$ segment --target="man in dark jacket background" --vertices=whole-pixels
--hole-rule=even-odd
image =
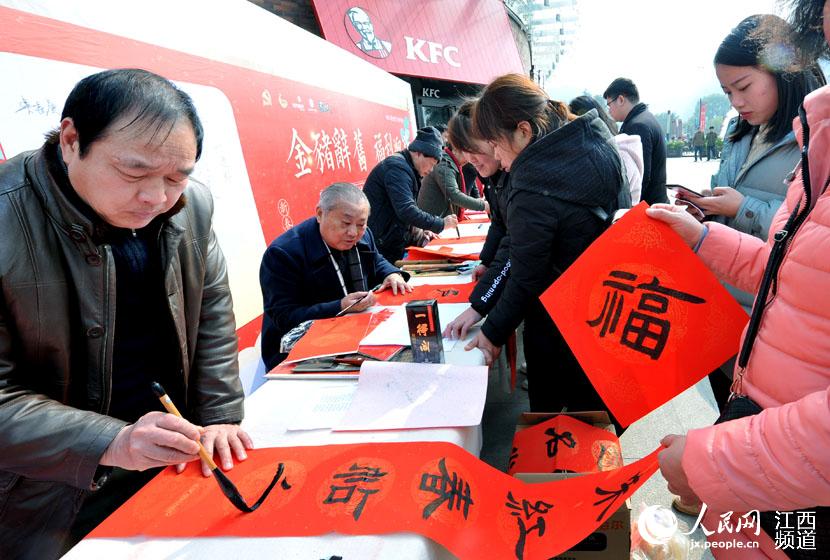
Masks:
[[[124,501],[155,472],[135,472],[197,460],[200,440],[226,471],[253,445],[241,428],[243,395],[237,367],[237,337],[225,262],[212,228],[212,200],[206,187],[188,179],[201,152],[203,129],[191,99],[165,78],[140,70],[111,70],[89,76],[75,86],[65,103],[59,128],[38,151],[25,152],[0,165],[0,426],[0,558],[54,559]],[[160,381],[191,422],[163,412],[149,384]]]
[[[660,125],[644,103],[640,102],[637,86],[628,78],[617,78],[608,87],[603,95],[606,101],[610,116],[617,122],[622,122],[620,133],[639,136],[642,142],[644,163],[641,199],[649,204],[668,202],[666,187],[666,144]]]
[[[372,209],[368,224],[375,237],[379,252],[392,263],[402,258],[406,247],[410,245],[421,245],[423,241],[431,239],[442,230],[457,226],[457,218],[454,214],[442,218],[429,214],[418,208],[417,201],[421,179],[431,171],[443,154],[443,140],[436,128],[430,126],[419,130],[416,137],[406,150],[390,155],[372,169],[363,188]]]
[[[287,354],[280,353],[280,340],[284,334],[306,320],[335,317],[340,311],[360,312],[375,304],[372,289],[379,285],[377,291],[391,289],[395,293],[413,290],[406,282],[410,275],[396,268],[378,253],[372,233],[367,227],[370,211],[369,202],[362,191],[350,183],[335,183],[322,191],[315,215],[274,239],[264,254],[260,271],[260,280],[264,304],[262,339],[262,356],[267,368],[271,369],[284,360]]]

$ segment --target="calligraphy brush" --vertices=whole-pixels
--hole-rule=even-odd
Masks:
[[[211,470],[222,492],[235,507],[241,511],[248,513],[252,512],[260,506],[283,474],[284,466],[280,463],[276,475],[259,499],[249,507],[238,490],[232,482],[218,467],[199,440],[199,455]],[[153,391],[168,412],[183,419],[183,417],[163,388],[159,383],[153,382],[151,386]]]
[[[383,284],[379,284],[373,288],[368,293],[367,291],[366,295],[350,304],[335,315],[335,318],[341,316],[345,314],[353,307],[358,304],[362,302],[367,298],[368,298],[370,294],[377,291]]]

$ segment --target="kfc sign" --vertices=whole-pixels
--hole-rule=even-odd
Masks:
[[[412,60],[419,60],[434,64],[439,64],[442,59],[454,67],[460,67],[461,65],[456,58],[459,53],[458,47],[450,46],[444,47],[439,43],[405,36],[406,48],[406,58]],[[427,50],[426,55],[422,50],[426,44]]]
[[[314,0],[315,11],[324,37],[329,41],[387,71],[394,74],[477,84],[486,84],[499,75],[514,72],[524,73],[504,5],[500,0],[443,0],[439,2],[421,2],[394,0],[364,0],[358,5],[355,0]]]
[[[386,39],[390,36],[382,28],[379,35],[375,27],[379,27],[367,10],[358,6],[352,6],[345,11],[344,18],[344,26],[354,46],[363,53],[375,59],[383,59],[389,57],[392,51],[392,42]],[[459,48],[452,46],[443,47],[441,43],[404,36],[406,47],[406,58],[410,60],[419,60],[426,63],[439,64],[444,60],[449,64],[455,67],[460,67],[458,60]]]

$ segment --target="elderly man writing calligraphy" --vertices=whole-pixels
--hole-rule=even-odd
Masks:
[[[370,210],[369,201],[361,190],[349,183],[335,183],[322,191],[315,215],[275,239],[264,254],[260,271],[260,280],[264,303],[262,339],[262,355],[267,368],[271,369],[284,360],[286,355],[280,352],[280,340],[284,334],[306,320],[333,317],[342,311],[351,313],[365,310],[375,304],[374,292],[389,289],[396,293],[413,290],[406,282],[410,275],[394,267],[378,252],[372,233],[367,227]]]

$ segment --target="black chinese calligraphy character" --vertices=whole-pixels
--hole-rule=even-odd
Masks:
[[[608,334],[614,334],[617,330],[625,302],[625,293],[633,294],[637,290],[642,290],[637,308],[631,310],[621,333],[620,343],[636,351],[646,354],[655,360],[659,358],[668,340],[671,324],[667,319],[655,316],[667,313],[670,298],[693,304],[705,303],[705,300],[697,296],[662,286],[656,276],[648,283],[632,284],[637,278],[636,274],[617,270],[609,272],[609,276],[614,279],[604,281],[602,285],[613,289],[613,293],[607,293],[599,317],[586,322],[589,326],[594,327],[601,325],[599,336],[603,338]]]
[[[445,458],[442,458],[437,465],[441,474],[422,473],[419,489],[440,496],[425,507],[422,514],[424,519],[428,519],[437,508],[446,502],[448,510],[452,511],[454,506],[457,511],[463,505],[463,517],[467,519],[470,506],[474,504],[471,495],[469,483],[465,483],[455,472],[450,476],[446,467]]]
[[[546,521],[544,517],[554,506],[540,500],[533,504],[524,498],[520,504],[513,496],[510,490],[507,495],[508,500],[504,505],[512,510],[510,514],[516,517],[519,528],[519,536],[516,543],[515,552],[517,560],[523,560],[527,535],[533,531],[537,531],[540,538],[544,535],[546,528]],[[526,524],[535,514],[539,514],[533,527],[528,528]]]
[[[550,428],[545,431],[545,435],[551,436],[551,439],[547,440],[546,444],[548,457],[553,457],[557,455],[560,441],[566,446],[573,449],[577,443],[570,431],[566,431],[561,434],[557,433],[555,428]]]
[[[605,490],[599,487],[596,487],[595,492],[598,496],[606,496],[593,504],[594,506],[598,506],[603,503],[608,502],[604,509],[599,515],[596,520],[598,522],[602,519],[614,503],[628,492],[632,485],[636,484],[640,478],[640,473],[636,473],[626,481],[621,484],[619,490]]]
[[[516,447],[512,447],[511,453],[509,457],[508,471],[511,471],[515,465],[519,457],[518,448]]]
[[[459,291],[455,289],[436,289],[436,291],[443,297],[459,295]]]
[[[329,504],[340,503],[349,504],[356,490],[363,495],[359,503],[355,508],[352,515],[355,520],[358,520],[366,504],[369,495],[379,492],[379,489],[368,489],[358,485],[362,484],[375,483],[388,473],[382,472],[378,468],[353,464],[347,473],[338,473],[334,475],[334,479],[343,479],[343,482],[348,484],[343,486],[331,485],[331,490],[328,497],[324,500],[323,504]]]

